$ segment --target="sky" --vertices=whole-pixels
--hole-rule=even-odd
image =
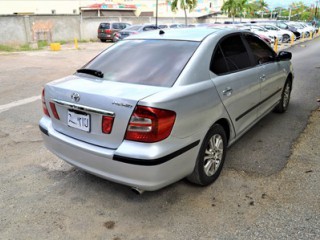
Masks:
[[[276,7],[283,7],[287,8],[291,3],[296,2],[302,2],[306,5],[310,6],[311,4],[315,4],[316,2],[316,0],[265,0],[265,1],[268,5],[270,9],[274,9]],[[317,6],[320,6],[320,2],[319,5]]]

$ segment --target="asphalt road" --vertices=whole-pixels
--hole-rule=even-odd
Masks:
[[[181,181],[157,192],[147,192],[140,196],[133,194],[127,187],[106,181],[74,168],[57,158],[44,148],[38,127],[38,122],[42,114],[41,101],[37,100],[21,105],[16,101],[40,95],[41,89],[45,83],[72,73],[93,57],[107,45],[99,43],[83,45],[82,50],[64,50],[60,52],[43,51],[11,54],[0,54],[0,214],[0,239],[109,239],[113,240],[136,239],[308,239],[320,239],[320,153],[318,137],[320,133],[319,111],[311,112],[317,108],[316,98],[319,96],[320,38],[292,48],[295,77],[291,104],[288,112],[282,115],[271,113],[262,120],[229,149],[225,167],[219,179],[211,186],[204,188],[194,186],[185,181]]]

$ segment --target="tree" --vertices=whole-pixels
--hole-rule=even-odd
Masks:
[[[233,20],[234,23],[234,19],[237,12],[237,8],[238,4],[237,5],[237,0],[228,0],[226,1],[225,1],[221,9],[222,11],[227,12],[229,17],[231,16]]]
[[[185,24],[187,27],[187,13],[186,11],[188,8],[190,13],[197,5],[197,0],[173,0],[171,4],[171,10],[174,12],[176,12],[179,8],[184,10],[185,20]],[[178,6],[180,2],[180,7],[178,7]]]
[[[240,22],[243,20],[241,19],[244,14],[244,12],[251,11],[252,9],[252,5],[247,1],[249,0],[238,0],[237,3],[237,10],[239,13],[240,18]]]
[[[258,12],[259,11],[263,12],[262,13],[262,17],[263,17],[263,13],[268,6],[268,5],[264,0],[261,0],[257,1]]]
[[[252,8],[251,4],[248,3],[248,0],[229,0],[225,1],[221,9],[222,11],[227,12],[229,17],[231,16],[234,23],[234,19],[237,14],[240,18],[240,22],[241,20],[241,18],[245,10],[246,11],[250,11]]]

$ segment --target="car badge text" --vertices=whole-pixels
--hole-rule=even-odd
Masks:
[[[132,105],[118,102],[114,101],[113,102],[112,104],[118,106],[123,107],[130,108],[134,107]]]

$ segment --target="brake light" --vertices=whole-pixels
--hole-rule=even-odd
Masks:
[[[52,112],[54,116],[57,120],[60,120],[59,116],[57,112],[55,104],[52,102],[50,102],[50,107]]]
[[[42,106],[44,114],[48,116],[49,118],[50,116],[49,112],[46,106],[45,99],[45,90],[43,87],[42,94]]]
[[[114,118],[109,116],[102,116],[102,132],[106,134],[110,134],[111,133],[113,124]]]
[[[151,143],[160,141],[166,138],[170,135],[172,129],[175,121],[176,113],[172,111],[168,110],[160,109],[149,107],[141,106],[137,106],[132,115],[126,131],[125,139],[134,141]]]
[[[106,29],[105,32],[105,33],[110,34],[111,34],[111,30],[110,29]]]

